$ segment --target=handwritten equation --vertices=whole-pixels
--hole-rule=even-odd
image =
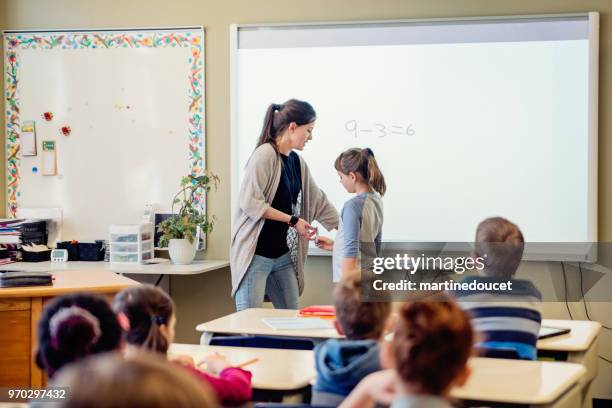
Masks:
[[[411,124],[405,126],[393,125],[386,123],[373,123],[369,128],[356,120],[350,120],[345,123],[345,130],[356,138],[360,136],[370,136],[381,138],[394,135],[401,136],[414,136],[416,133]]]

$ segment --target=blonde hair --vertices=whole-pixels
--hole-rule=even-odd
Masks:
[[[510,278],[516,273],[521,261],[524,249],[524,238],[522,233],[517,225],[502,217],[493,217],[483,220],[478,226],[475,241],[475,251],[477,255],[482,257],[485,267],[484,272],[486,275],[504,278]]]
[[[382,196],[386,193],[386,185],[384,177],[378,165],[373,152],[370,148],[351,148],[340,154],[335,161],[334,166],[336,170],[344,174],[348,174],[352,172],[359,174],[368,185]]]
[[[341,279],[334,289],[333,295],[337,321],[347,338],[352,340],[365,339],[378,339],[383,335],[387,320],[391,312],[391,306],[390,302],[382,301],[374,301],[370,302],[364,301],[363,285],[367,285],[371,280],[365,277],[363,283],[358,274],[349,274]]]
[[[126,358],[117,353],[98,355],[69,366],[58,373],[51,385],[55,387],[69,387],[70,396],[57,404],[58,408],[118,408],[122,407],[139,408],[163,408],[167,407],[184,408],[210,408],[219,406],[214,395],[208,386],[191,375],[184,369],[167,361],[158,355],[143,351]]]

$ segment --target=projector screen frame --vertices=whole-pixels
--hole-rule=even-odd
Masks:
[[[229,31],[230,87],[230,139],[231,227],[233,228],[235,210],[238,204],[239,182],[236,166],[238,162],[237,109],[237,71],[239,44],[239,30],[244,29],[280,29],[304,27],[319,27],[326,28],[354,26],[359,27],[427,23],[441,23],[476,22],[485,21],[490,22],[516,20],[542,20],[565,19],[575,17],[588,19],[589,38],[588,129],[588,143],[587,230],[588,242],[596,243],[598,238],[598,120],[599,60],[599,12],[592,12],[546,14],[434,18],[379,20],[279,23],[230,24]],[[537,261],[596,262],[598,252],[591,249],[585,253],[579,249],[574,253],[562,252],[524,254],[524,260]],[[332,254],[312,246],[309,251],[310,255],[328,255]],[[581,248],[585,243],[577,243],[577,248]]]

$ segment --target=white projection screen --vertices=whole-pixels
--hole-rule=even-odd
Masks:
[[[384,242],[472,242],[477,224],[486,217],[503,216],[519,224],[527,242],[566,243],[585,243],[597,241],[598,12],[560,15],[365,22],[231,26],[231,115],[232,203],[234,212],[244,168],[260,133],[267,105],[295,98],[310,102],[318,113],[313,138],[301,154],[306,160],[315,180],[339,210],[350,195],[343,190],[333,164],[338,154],[349,147],[371,147],[386,178],[388,191],[384,198]],[[541,258],[556,257],[570,260],[572,256],[550,253]]]

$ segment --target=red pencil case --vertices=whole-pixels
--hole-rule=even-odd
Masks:
[[[328,305],[316,305],[312,306],[306,307],[299,310],[299,316],[312,316],[331,317],[335,317],[335,310],[334,306]]]

